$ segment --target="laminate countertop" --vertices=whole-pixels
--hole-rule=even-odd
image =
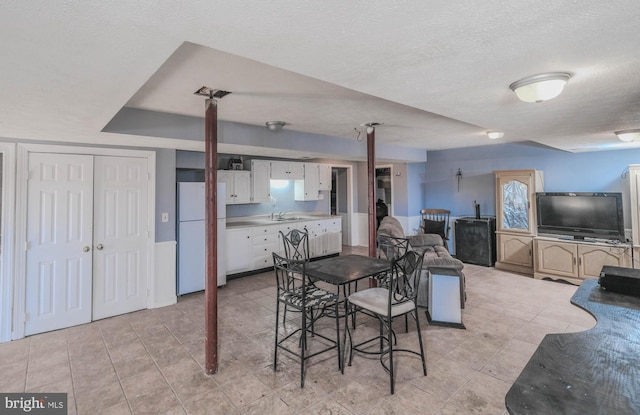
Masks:
[[[572,303],[593,315],[597,322],[592,329],[578,333],[550,334],[545,337],[507,394],[505,400],[509,414],[640,414],[640,298],[601,290],[595,278],[583,282],[571,299]]]

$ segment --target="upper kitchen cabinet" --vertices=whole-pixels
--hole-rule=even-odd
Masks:
[[[226,184],[226,204],[244,204],[251,203],[251,172],[242,170],[218,170],[217,175],[217,181]]]
[[[294,199],[298,201],[319,200],[319,180],[318,173],[319,175],[318,164],[314,163],[303,163],[304,169],[304,180],[295,180],[294,195]]]
[[[319,185],[318,190],[331,190],[332,186],[332,169],[331,165],[327,164],[318,164],[319,176]]]
[[[304,180],[304,163],[295,162],[279,161],[270,161],[270,178],[273,180]]]
[[[254,203],[270,202],[270,160],[251,160],[251,201]]]

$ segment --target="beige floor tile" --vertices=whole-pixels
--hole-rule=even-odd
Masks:
[[[273,371],[273,348],[275,324],[275,279],[271,272],[228,281],[226,286],[218,290],[218,374],[204,376],[205,357],[204,328],[205,304],[203,292],[180,297],[177,304],[164,308],[144,310],[91,323],[0,344],[0,391],[23,392],[26,387],[31,390],[68,392],[70,405],[68,414],[233,414],[273,413],[310,414],[465,414],[470,413],[505,414],[504,395],[547,333],[581,331],[593,327],[595,320],[586,312],[569,303],[576,286],[538,280],[481,266],[466,265],[468,300],[462,316],[467,330],[429,326],[421,310],[421,330],[426,347],[428,376],[422,376],[420,361],[412,357],[396,357],[396,394],[389,395],[389,379],[376,356],[355,355],[352,365],[341,374],[333,351],[313,358],[307,366],[305,388],[300,390],[300,364],[295,358],[282,351],[278,354],[278,371]],[[376,320],[359,316],[354,334],[359,339],[374,336],[378,329]],[[394,323],[401,344],[416,351],[415,327],[410,322],[410,333],[404,334],[404,322]],[[280,334],[291,332],[299,324],[300,314],[287,313],[287,323],[278,325]],[[331,338],[335,336],[335,320],[317,322],[317,329]],[[367,254],[366,248],[355,248],[356,252]]]
[[[186,401],[182,402],[189,415],[239,415],[240,413],[226,396],[219,388],[200,395],[195,396]]]

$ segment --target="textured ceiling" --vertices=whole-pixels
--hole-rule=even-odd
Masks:
[[[190,94],[202,85],[234,91],[220,103],[220,119],[259,125],[269,120],[286,120],[289,129],[354,139],[354,126],[371,121],[385,123],[375,131],[378,140],[434,150],[506,142],[531,141],[568,151],[581,151],[635,147],[640,143],[619,143],[612,131],[640,127],[640,30],[640,4],[635,0],[613,1],[457,1],[308,1],[232,2],[204,0],[176,1],[60,1],[1,1],[0,8],[0,137],[202,150],[201,143],[186,140],[133,136],[100,131],[123,106],[201,116],[202,100]],[[517,79],[546,71],[566,71],[574,74],[561,96],[538,105],[519,102],[507,86]],[[505,131],[503,139],[490,141],[483,135],[488,130]]]

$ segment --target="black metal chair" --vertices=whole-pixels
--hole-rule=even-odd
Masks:
[[[283,250],[285,258],[293,260],[309,260],[310,256],[309,237],[307,229],[302,230],[292,229],[286,234],[280,231],[280,237],[283,242],[284,250]]]
[[[395,237],[384,234],[380,234],[377,236],[378,258],[392,260],[403,256],[410,249],[409,238]],[[384,287],[388,287],[388,274],[375,277],[378,286]],[[405,331],[408,332],[408,316],[405,314]],[[355,314],[353,318],[355,322]],[[355,324],[353,324],[354,328]]]
[[[339,296],[317,287],[310,282],[305,271],[307,260],[295,260],[284,258],[273,252],[274,269],[277,281],[277,297],[274,360],[274,370],[277,370],[277,362],[278,350],[281,349],[299,358],[301,366],[301,387],[304,387],[305,373],[305,361],[317,355],[337,348],[338,366],[342,371],[342,356],[340,344],[340,330],[338,306],[339,302]],[[301,316],[300,326],[280,339],[278,330],[281,303],[287,308],[300,312]],[[335,340],[313,330],[314,324],[317,320],[326,316],[335,318],[336,324],[336,336]],[[307,353],[309,342],[309,335],[318,337],[324,341],[319,341],[320,349]],[[298,345],[299,351],[291,350],[289,339],[299,333]]]
[[[284,256],[286,259],[300,261],[308,261],[310,257],[309,236],[306,228],[302,230],[292,229],[286,234],[280,230],[279,234],[281,241],[282,239]],[[301,282],[301,277],[296,275],[295,273],[292,273],[293,279],[292,283]],[[287,308],[286,303],[284,308],[283,325],[286,319]]]
[[[369,354],[379,354],[382,366],[389,374],[391,394],[394,394],[395,383],[393,358],[395,352],[405,352],[414,354],[421,357],[424,375],[427,375],[426,363],[417,307],[416,303],[423,259],[423,254],[415,251],[407,251],[403,256],[393,259],[387,287],[380,287],[370,288],[351,294],[348,298],[349,312],[361,312],[375,317],[379,320],[380,326],[379,335],[354,345],[352,336],[349,331],[349,337],[352,341],[350,350],[349,365],[351,365],[354,351]],[[416,323],[420,352],[399,347],[395,343],[395,334],[392,327],[393,318],[403,315],[411,315]],[[370,348],[374,342],[379,342],[379,348]],[[385,356],[388,356],[388,366],[385,362]]]

